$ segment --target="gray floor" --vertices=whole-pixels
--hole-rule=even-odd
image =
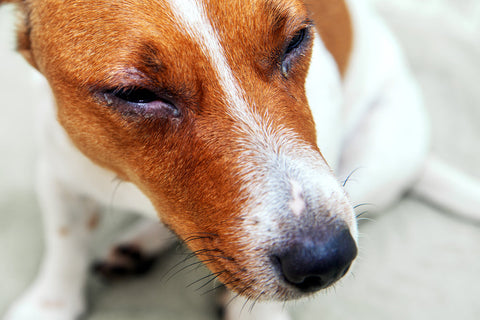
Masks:
[[[407,197],[390,210],[361,225],[361,256],[352,275],[333,290],[321,294],[315,299],[296,303],[290,306],[296,320],[395,319],[444,319],[473,320],[480,319],[480,227],[434,208],[411,196]],[[454,1],[450,0],[376,0],[382,13],[398,34],[407,51],[414,69],[423,87],[427,106],[432,116],[434,151],[474,176],[480,177],[480,84],[480,4],[475,0]],[[0,239],[3,251],[0,261],[0,316],[8,305],[25,287],[33,277],[42,252],[41,222],[34,192],[35,141],[32,115],[38,93],[29,85],[28,68],[21,58],[13,52],[13,21],[10,8],[2,6],[0,13],[0,148]],[[88,288],[91,310],[88,320],[167,319],[216,319],[215,295],[211,293],[202,295],[187,285],[205,273],[203,269],[181,272],[168,281],[161,277],[173,264],[184,257],[183,249],[173,249],[158,264],[155,270],[144,278],[109,284],[102,283],[92,277]],[[116,216],[109,214],[104,218],[105,226],[97,238],[98,253],[105,249],[113,234],[132,219],[127,215]]]

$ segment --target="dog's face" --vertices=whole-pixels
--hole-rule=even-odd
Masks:
[[[306,97],[305,87],[315,35],[311,20],[304,5],[295,0],[214,1],[210,0],[74,1],[35,0],[26,10],[27,30],[20,39],[20,50],[48,79],[57,102],[58,118],[76,146],[96,163],[115,172],[122,179],[133,182],[150,198],[161,218],[227,286],[244,295],[254,298],[291,299],[328,286],[346,272],[356,253],[355,241],[356,229],[352,207],[316,145],[315,127]],[[323,267],[328,276],[317,275]]]

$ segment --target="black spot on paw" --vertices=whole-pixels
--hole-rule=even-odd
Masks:
[[[92,266],[92,271],[106,280],[113,280],[144,275],[150,271],[154,265],[157,257],[155,256],[145,254],[135,245],[124,244],[113,248],[108,257],[104,260],[94,262]]]

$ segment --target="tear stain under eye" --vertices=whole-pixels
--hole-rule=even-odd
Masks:
[[[282,74],[285,78],[286,76],[287,78],[289,69],[288,66],[285,64],[287,63],[283,63],[281,68],[282,72]]]

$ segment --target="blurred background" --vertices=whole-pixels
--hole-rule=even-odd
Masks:
[[[297,302],[289,306],[295,320],[395,319],[480,320],[480,225],[435,208],[408,194],[404,199],[385,212],[361,224],[360,258],[351,275],[334,288],[309,300]],[[434,151],[449,162],[480,179],[480,0],[371,0],[396,34],[404,47],[412,67],[423,89],[427,108],[432,118]],[[14,19],[11,6],[2,6],[0,10],[0,242],[2,249],[0,260],[0,316],[4,312],[10,302],[21,293],[34,277],[43,249],[40,215],[34,192],[35,158],[34,107],[43,95],[32,82],[28,65],[14,50]],[[155,320],[191,320],[216,319],[215,294],[198,292],[189,284],[207,273],[203,268],[181,271],[166,282],[162,277],[168,269],[185,256],[185,250],[178,246],[172,249],[159,261],[151,274],[141,278],[107,284],[92,276],[88,285],[90,308],[89,320],[125,320],[130,319]],[[103,219],[103,225],[97,237],[94,255],[98,256],[106,251],[115,233],[136,219],[128,214],[113,215],[108,212]]]

